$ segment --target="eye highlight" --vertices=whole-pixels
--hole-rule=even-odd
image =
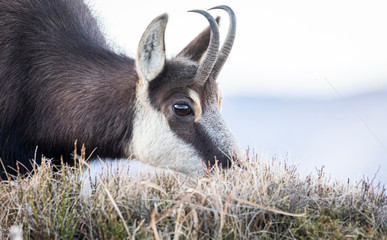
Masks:
[[[176,115],[184,117],[185,116],[187,116],[193,114],[193,112],[189,106],[186,104],[183,103],[179,104],[175,104],[172,106],[173,110]]]

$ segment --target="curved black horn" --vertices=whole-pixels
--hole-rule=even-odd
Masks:
[[[204,85],[208,78],[211,73],[217,59],[219,50],[219,31],[217,23],[215,19],[208,13],[202,10],[191,10],[187,12],[195,12],[200,14],[204,16],[208,21],[210,25],[211,33],[211,35],[209,45],[206,53],[203,60],[202,60],[198,69],[195,77],[197,82],[201,85]]]
[[[230,19],[230,23],[225,41],[223,44],[221,49],[218,55],[217,61],[216,62],[211,73],[211,79],[216,79],[219,73],[226,61],[231,51],[235,37],[236,33],[236,17],[233,10],[229,7],[225,5],[219,5],[221,6],[217,6],[210,9],[208,10],[217,9],[221,9],[227,11],[228,14]]]

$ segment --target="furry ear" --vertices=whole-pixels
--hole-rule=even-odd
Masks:
[[[210,39],[210,31],[211,33],[210,27],[208,27],[202,32],[184,48],[177,56],[178,57],[185,57],[197,62],[199,62],[202,57],[206,51],[208,47]],[[217,17],[216,20],[219,25],[220,17]]]
[[[145,81],[150,81],[154,79],[161,73],[164,68],[165,62],[165,53],[164,34],[168,19],[168,15],[165,13],[154,19],[149,25],[145,31],[138,46],[137,57],[136,65],[139,76]]]

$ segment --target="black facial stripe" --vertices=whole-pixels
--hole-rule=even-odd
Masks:
[[[199,137],[200,137],[199,141],[194,141],[193,145],[198,152],[203,152],[204,156],[204,160],[209,162],[212,167],[215,163],[215,156],[218,163],[219,164],[224,168],[226,168],[230,167],[230,162],[231,164],[229,157],[219,150],[217,145],[211,140],[204,130],[203,127],[198,124],[195,124],[197,129],[198,129]],[[206,161],[206,165],[209,165],[208,164]],[[206,159],[206,158],[210,158],[211,159]]]
[[[192,129],[186,129],[191,126],[186,126],[169,121],[169,124],[173,132],[181,139],[188,144],[189,144],[195,148],[197,152],[201,155],[202,159],[207,166],[213,166],[215,163],[215,156],[219,165],[225,168],[229,168],[231,163],[230,160],[226,155],[222,153],[214,143],[208,136],[204,130],[199,124],[195,123]]]

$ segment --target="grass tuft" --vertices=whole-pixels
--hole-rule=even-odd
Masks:
[[[349,239],[387,239],[387,197],[385,187],[366,180],[353,183],[344,183],[333,181],[326,177],[322,168],[316,175],[300,176],[296,167],[278,159],[263,159],[256,156],[239,162],[227,171],[215,168],[205,177],[188,177],[180,175],[164,174],[154,176],[132,177],[121,176],[105,178],[86,195],[82,191],[83,181],[81,176],[84,166],[69,167],[62,164],[59,170],[54,171],[49,160],[43,159],[42,166],[34,166],[34,174],[14,180],[0,182],[0,239],[9,237],[16,225],[22,228],[24,239],[201,239],[254,239],[258,238],[271,239]]]

